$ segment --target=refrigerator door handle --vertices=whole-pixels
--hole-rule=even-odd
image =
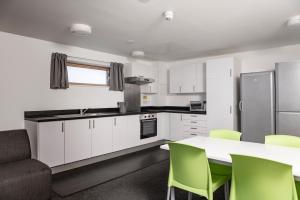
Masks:
[[[242,111],[243,110],[242,105],[242,100],[240,100],[239,103],[239,110]]]

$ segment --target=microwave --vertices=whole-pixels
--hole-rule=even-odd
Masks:
[[[206,111],[206,101],[190,101],[190,111]]]

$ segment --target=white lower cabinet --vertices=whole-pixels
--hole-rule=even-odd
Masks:
[[[80,160],[86,159],[91,157],[91,135],[92,125],[91,120],[87,119],[82,119],[78,120],[71,120],[65,121],[65,163],[68,163]]]
[[[92,140],[92,157],[93,157],[109,153],[113,151],[113,118],[109,117],[107,118],[96,118],[92,120],[92,137],[91,142]]]
[[[170,140],[170,114],[168,113],[158,113],[157,116],[157,127],[158,137],[161,139]]]
[[[58,122],[47,122],[39,123],[37,127],[37,159],[51,167],[61,165],[65,163],[64,147],[64,136],[65,138],[64,129],[64,122],[60,121],[56,121]]]
[[[176,141],[179,140],[184,139],[183,128],[184,128],[183,125],[182,120],[183,122],[182,115],[183,114],[171,113],[170,116],[170,138],[172,141]]]
[[[174,141],[180,140],[196,136],[208,136],[207,124],[207,120],[206,115],[194,114],[181,114],[174,113],[170,114],[170,139]]]
[[[140,137],[140,128],[139,115],[131,115],[133,116],[128,116],[114,117],[113,124],[113,151],[117,151],[139,145]]]
[[[82,160],[125,149],[157,141],[161,139],[179,140],[197,135],[207,135],[207,128],[206,115],[198,115],[171,113],[158,113],[157,130],[159,136],[145,139],[140,139],[140,120],[139,115],[133,115],[87,119],[70,120],[62,121],[34,123],[35,122],[25,122],[25,125],[28,129],[32,144],[38,148],[33,148],[33,154],[37,155],[37,159],[52,167]]]

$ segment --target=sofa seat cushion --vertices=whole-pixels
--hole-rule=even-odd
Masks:
[[[31,159],[21,160],[23,161],[12,162],[0,165],[0,199],[20,200],[24,200],[28,199],[33,200],[50,199],[51,183],[51,169],[46,165],[36,160]]]

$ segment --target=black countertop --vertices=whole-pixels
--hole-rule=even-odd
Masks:
[[[93,109],[89,109],[86,114],[81,116],[79,109],[67,110],[59,110],[37,111],[25,111],[24,116],[25,120],[36,122],[40,122],[61,121],[78,119],[93,118],[111,117],[118,116],[135,115],[151,113],[173,113],[196,114],[200,114],[205,115],[207,111],[190,111],[188,107],[166,106],[162,107],[142,107],[140,112],[130,112],[122,113],[118,112],[118,108],[105,108]]]

